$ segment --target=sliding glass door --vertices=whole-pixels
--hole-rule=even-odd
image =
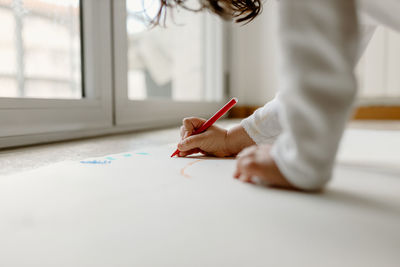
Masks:
[[[222,22],[209,14],[189,12],[181,9],[171,17],[166,17],[166,27],[152,27],[151,22],[159,7],[160,0],[0,0],[0,80],[0,148],[5,147],[67,139],[138,129],[177,125],[186,116],[209,116],[224,102],[223,63],[223,37]],[[186,2],[195,5],[197,0]]]
[[[114,12],[115,24],[114,31],[115,39],[116,92],[117,122],[121,124],[135,124],[141,126],[152,124],[170,124],[188,115],[206,116],[213,112],[224,99],[223,90],[223,58],[222,23],[209,15],[202,13],[195,13],[182,9],[175,13],[167,13],[165,20],[166,25],[153,27],[152,21],[159,9],[160,1],[150,0],[139,1],[135,0],[114,1]],[[187,1],[189,5],[198,1]]]
[[[0,20],[5,23],[0,29],[0,119],[0,147],[43,142],[81,136],[86,130],[94,133],[99,129],[112,126],[112,58],[111,3],[107,0],[0,0]]]

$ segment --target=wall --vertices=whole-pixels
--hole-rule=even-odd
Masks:
[[[276,1],[267,1],[264,6],[263,14],[247,25],[231,24],[230,70],[230,94],[239,98],[241,106],[253,106],[262,105],[274,97],[277,87],[277,58],[278,46],[276,41],[277,31],[277,6]],[[359,82],[359,92],[358,97],[361,104],[376,105],[400,105],[400,34],[382,27],[378,27],[357,68],[357,74]]]
[[[231,26],[231,43],[230,52],[231,56],[229,64],[230,66],[230,94],[239,98],[240,105],[262,105],[274,97],[276,88],[276,51],[277,47],[274,36],[276,33],[276,5],[275,1],[268,1],[264,6],[263,13],[252,22],[246,25],[241,25],[235,24]]]
[[[400,67],[400,34],[383,27],[378,27],[363,56],[357,67],[357,72],[359,83],[359,99],[365,100],[362,103],[387,104],[398,105],[400,102],[400,77],[399,73]]]

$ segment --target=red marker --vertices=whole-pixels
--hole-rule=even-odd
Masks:
[[[221,117],[227,112],[238,102],[237,98],[233,98],[226,104],[217,112],[209,119],[199,128],[193,133],[191,134],[194,135],[199,134],[205,131],[211,126]],[[173,157],[179,153],[180,152],[178,149],[170,156]]]

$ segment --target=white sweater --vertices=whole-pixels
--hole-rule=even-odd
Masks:
[[[352,107],[357,87],[354,72],[354,68],[357,60],[365,49],[374,32],[376,21],[400,31],[400,0],[361,0],[356,2],[352,0],[280,0],[279,5],[280,43],[281,47],[280,80],[279,93],[276,98],[247,118],[241,124],[252,139],[258,144],[273,143],[272,155],[282,173],[294,185],[305,190],[320,190],[331,177],[338,146]],[[358,27],[360,17],[369,24]],[[359,42],[359,31],[362,37]]]

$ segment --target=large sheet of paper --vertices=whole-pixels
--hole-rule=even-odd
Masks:
[[[169,158],[175,146],[165,146],[73,162],[66,162],[24,173],[0,178],[0,266],[58,266],[142,266],[337,266],[398,266],[400,259],[400,180],[397,175],[347,167],[337,167],[334,179],[323,194],[309,194],[279,190],[242,183],[232,178],[236,160],[197,157],[193,158]]]

